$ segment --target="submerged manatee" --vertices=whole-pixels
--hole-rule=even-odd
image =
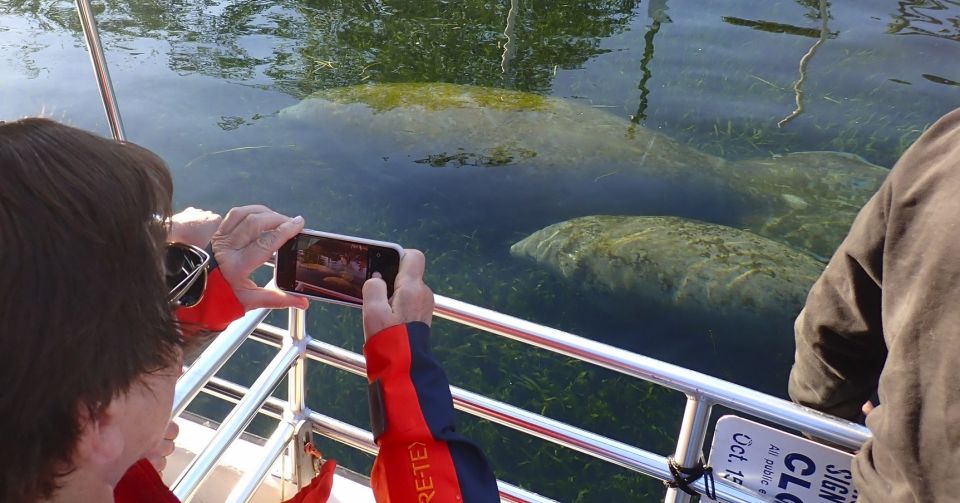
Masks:
[[[640,299],[723,314],[762,314],[794,316],[803,305],[807,292],[822,271],[823,264],[807,254],[753,233],[724,226],[674,217],[620,216],[587,216],[558,223],[539,230],[511,247],[514,256],[528,256],[556,270],[564,277],[582,284],[636,296]]]
[[[416,149],[414,161],[431,166],[500,166],[519,164],[530,170],[528,179],[516,183],[536,187],[541,180],[567,177],[582,183],[629,186],[639,180],[666,180],[718,192],[735,207],[748,209],[736,225],[824,257],[829,256],[844,237],[856,213],[880,185],[888,171],[853,155],[829,152],[812,152],[741,161],[729,161],[697,150],[658,133],[581,102],[508,90],[441,83],[405,83],[397,84],[370,84],[323,90],[279,112],[281,118],[335,127],[361,142],[369,136],[391,139],[398,149]],[[623,206],[612,208],[600,197],[588,205],[588,213],[625,212]],[[486,190],[478,185],[473,190]]]
[[[845,235],[859,210],[881,185],[889,170],[870,163],[857,155],[835,152],[802,152],[767,159],[749,160],[732,163],[726,173],[731,187],[737,187],[749,197],[759,202],[756,211],[746,216],[741,223],[745,228],[810,252],[823,259],[829,258]]]
[[[528,165],[583,169],[593,167],[605,174],[615,159],[629,160],[629,166],[667,174],[681,168],[719,166],[724,160],[688,147],[660,133],[635,125],[602,110],[576,101],[509,90],[443,83],[388,83],[359,85],[320,91],[279,112],[280,118],[315,124],[336,124],[338,128],[355,128],[366,133],[397,138],[399,144],[413,144],[433,154],[421,159],[425,164],[501,166],[521,160]]]

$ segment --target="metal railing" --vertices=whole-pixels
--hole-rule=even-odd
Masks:
[[[289,386],[303,386],[303,373],[293,363],[302,366],[304,357],[365,377],[365,362],[363,356],[305,335],[302,322],[293,322],[287,330],[260,322],[264,313],[256,310],[234,324],[211,345],[178,382],[174,410],[181,411],[186,401],[202,391],[239,404],[223,424],[209,447],[197,457],[204,462],[192,465],[173,487],[177,496],[189,497],[222,452],[222,439],[235,439],[258,411],[282,421],[266,446],[269,454],[254,474],[264,474],[282,450],[276,442],[292,440],[292,428],[309,426],[314,432],[374,455],[377,449],[371,433],[301,406],[298,413],[295,405],[268,396],[282,372],[289,370]],[[701,455],[712,406],[720,405],[856,449],[869,437],[869,432],[859,425],[828,416],[787,401],[693,371],[570,334],[438,295],[435,315],[559,353],[686,393],[687,401],[674,456],[684,466],[693,466]],[[660,480],[672,480],[666,457],[452,386],[453,405],[462,411]],[[247,338],[280,348],[280,352],[250,389],[211,376],[229,358],[229,353]],[[716,490],[717,500],[738,503],[769,501],[741,487],[717,479]],[[506,501],[551,501],[500,480],[501,498]],[[230,501],[245,501],[257,487],[252,474],[239,484]],[[668,488],[665,502],[689,502],[689,495]],[[705,487],[700,479],[692,487],[703,494]],[[303,314],[292,309],[292,321]],[[251,404],[251,396],[260,404],[259,409]]]
[[[301,485],[310,474],[311,461],[301,448],[311,431],[369,453],[378,452],[371,433],[309,409],[305,401],[306,359],[312,359],[360,375],[366,375],[363,356],[310,338],[305,332],[304,313],[291,308],[287,330],[264,324],[268,310],[253,310],[222,333],[189,368],[177,383],[173,411],[176,417],[200,391],[237,403],[204,449],[174,482],[173,491],[182,500],[188,500],[214,468],[230,443],[236,439],[258,412],[279,419],[278,426],[263,447],[264,455],[258,467],[245,473],[228,497],[228,502],[245,502],[251,497],[286,448],[294,463],[293,482]],[[683,466],[694,466],[701,455],[713,405],[720,405],[851,448],[858,448],[870,435],[865,428],[729,382],[554,329],[437,295],[435,315],[586,362],[685,393],[687,400],[673,457]],[[452,386],[455,407],[471,414],[660,480],[672,480],[666,457]],[[124,140],[122,123],[89,0],[75,0],[112,134],[118,140]],[[248,337],[279,347],[279,352],[249,389],[213,376]],[[736,503],[754,503],[768,500],[741,487],[716,480],[717,500]],[[498,480],[502,500],[524,502],[545,502],[553,500]],[[279,400],[269,395],[286,375],[289,401]],[[689,495],[669,488],[664,499],[666,503],[689,502]],[[706,487],[701,479],[691,487],[702,494]]]

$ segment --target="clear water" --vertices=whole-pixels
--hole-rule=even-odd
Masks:
[[[437,292],[682,365],[783,397],[792,354],[791,316],[757,316],[746,319],[665,307],[630,295],[572,284],[538,264],[510,256],[509,245],[551,223],[589,214],[676,215],[732,224],[742,208],[693,184],[642,179],[600,184],[596,173],[614,172],[632,163],[614,148],[569,159],[555,170],[533,169],[518,158],[500,167],[442,158],[433,164],[416,161],[472,149],[449,138],[440,152],[431,138],[398,139],[398,131],[370,135],[334,122],[296,123],[280,119],[276,113],[318,90],[368,83],[441,82],[510,89],[573,101],[662,133],[703,152],[733,160],[807,151],[846,151],[888,168],[929,123],[960,104],[960,2],[949,0],[847,0],[828,3],[827,37],[806,65],[803,111],[783,128],[776,125],[796,108],[794,87],[801,59],[822,33],[816,0],[732,1],[510,1],[203,1],[109,0],[96,6],[128,137],[162,154],[176,177],[176,203],[220,211],[254,202],[305,217],[312,228],[390,240],[427,252],[427,280]],[[679,425],[682,397],[477,332],[438,322],[434,342],[453,383],[665,454]],[[81,127],[109,134],[71,1],[5,0],[0,3],[0,120],[41,113]],[[661,488],[626,472],[464,417],[463,431],[483,444],[502,478],[564,501],[655,501]],[[366,406],[362,380],[313,365],[311,400],[315,407],[364,426]],[[358,350],[361,338],[357,311],[316,305],[308,314],[312,335]],[[251,346],[224,374],[248,382],[270,355]],[[329,446],[327,452],[362,470],[370,460]],[[563,132],[572,143],[605,133],[586,129]]]

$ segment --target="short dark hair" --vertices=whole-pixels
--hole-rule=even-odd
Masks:
[[[83,424],[81,411],[93,418],[145,374],[176,363],[182,341],[169,307],[161,257],[171,205],[172,181],[167,167],[157,155],[135,144],[117,142],[46,119],[32,118],[0,124],[0,387],[0,461],[0,501],[23,502],[50,497],[58,486],[58,479],[74,468],[70,465]]]

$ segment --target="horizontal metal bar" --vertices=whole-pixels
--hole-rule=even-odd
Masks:
[[[526,503],[557,503],[557,501],[519,487],[497,480],[501,502]]]
[[[453,321],[568,356],[698,397],[705,398],[712,402],[855,449],[860,447],[870,436],[869,430],[862,426],[757,391],[674,365],[630,352],[608,345],[439,295],[435,295],[436,315]]]
[[[179,378],[176,384],[172,416],[176,417],[184,410],[189,402],[196,396],[200,389],[227,361],[246,339],[249,334],[257,327],[269,313],[269,309],[257,309],[249,312],[244,316],[231,324],[221,333],[214,340],[192,364],[188,370]]]
[[[318,434],[362,451],[375,456],[379,449],[375,443],[371,432],[336,419],[310,410],[307,416],[313,431]],[[234,403],[240,401],[248,390],[244,387],[219,378],[214,378],[202,391]],[[503,501],[542,503],[550,503],[555,501],[505,482],[498,480],[498,486]],[[259,412],[275,418],[280,418],[287,406],[287,402],[273,397],[269,397]]]
[[[360,449],[375,456],[379,449],[373,441],[373,436],[371,432],[356,427],[325,415],[312,411],[308,414],[308,418],[314,426],[317,433],[337,441]],[[556,503],[555,501],[505,482],[497,480],[498,487],[502,501],[509,501],[539,503]]]
[[[313,431],[323,436],[357,449],[374,456],[378,454],[379,449],[374,440],[373,434],[369,431],[354,426],[350,424],[314,411],[312,411],[307,415],[313,426]]]
[[[659,466],[646,455],[646,451],[628,445],[492,399],[451,385],[455,406],[459,409],[478,416],[562,445],[620,466],[663,479],[671,477],[667,465]],[[361,376],[366,376],[364,359],[362,355],[316,340],[311,340],[307,348],[308,357]],[[281,343],[283,330],[262,326],[251,335],[251,339],[264,341],[273,345]]]
[[[662,480],[673,480],[665,457],[596,434],[457,387],[450,387],[456,408],[477,416],[617,465]],[[307,355],[312,358],[358,375],[365,376],[365,364],[363,356],[317,340],[311,340],[307,347]],[[281,343],[284,330],[262,324],[250,337],[273,345]],[[717,487],[718,495],[724,494],[724,501],[764,501],[761,499],[742,499],[742,489],[729,487],[718,481]],[[723,484],[726,492],[720,490]]]
[[[209,474],[229,445],[241,432],[257,412],[270,394],[277,386],[300,353],[299,346],[284,346],[250,388],[249,392],[224,420],[206,448],[196,457],[191,462],[174,484],[172,490],[181,501],[189,500]]]
[[[239,403],[249,391],[249,388],[218,377],[214,377],[205,385],[201,391],[212,396],[229,402],[235,404]],[[258,412],[274,419],[281,420],[283,418],[286,405],[286,401],[281,400],[271,395],[267,399],[262,405]]]
[[[249,500],[268,474],[271,467],[282,453],[291,440],[303,421],[298,421],[294,423],[287,421],[281,421],[263,447],[264,454],[260,464],[253,470],[247,471],[235,485],[226,499],[224,503],[245,503]]]

